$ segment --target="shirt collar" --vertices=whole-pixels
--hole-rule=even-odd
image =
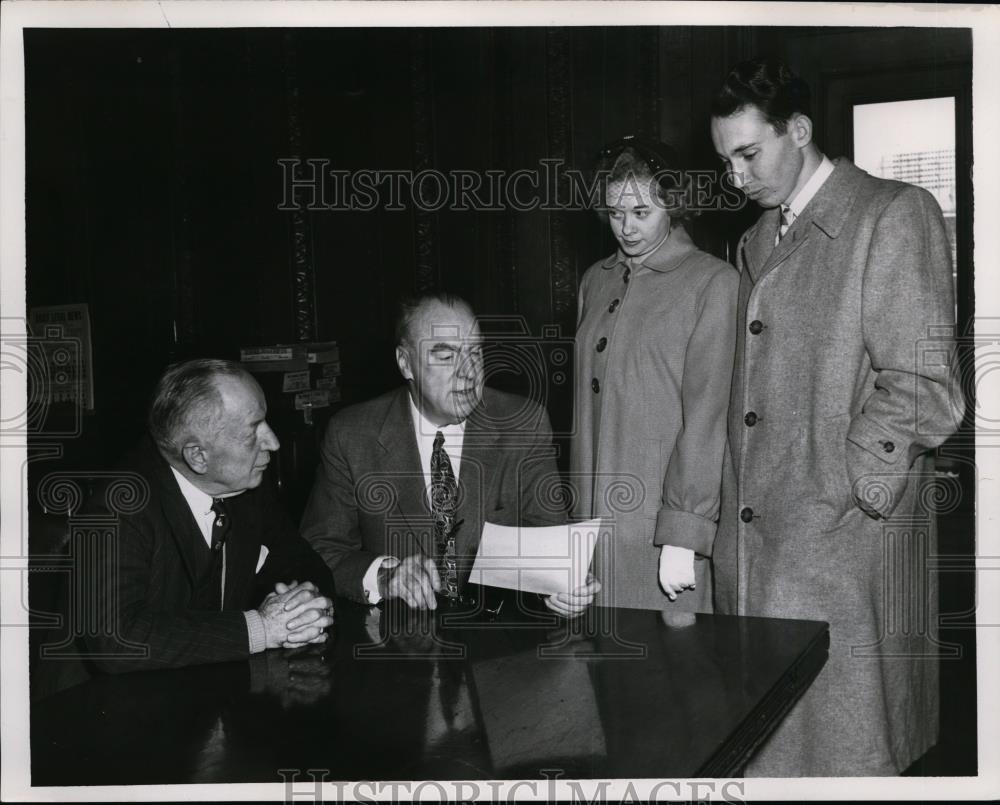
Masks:
[[[673,224],[667,237],[661,242],[657,248],[637,259],[625,255],[620,249],[604,261],[602,268],[611,269],[618,265],[631,267],[635,271],[641,267],[651,269],[658,272],[664,272],[672,270],[680,266],[689,256],[697,250],[693,242],[684,228],[679,221]]]
[[[213,501],[212,497],[195,486],[173,466],[170,467],[177,481],[181,492],[193,514],[197,516],[203,516],[208,514],[211,510]]]
[[[834,170],[834,163],[824,154],[821,162],[807,182],[791,201],[783,205],[791,210],[793,217],[798,217],[816,194]]]
[[[418,409],[414,402],[412,394],[408,394],[409,403],[414,424],[418,437],[434,439],[439,430],[447,440],[449,436],[456,437],[464,435],[466,421],[464,420],[460,423],[441,426],[437,426],[429,422]]]

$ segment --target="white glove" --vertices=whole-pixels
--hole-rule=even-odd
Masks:
[[[659,583],[671,601],[676,600],[676,596],[684,590],[695,588],[695,574],[694,569],[695,553],[690,549],[668,545],[662,545],[659,561]]]

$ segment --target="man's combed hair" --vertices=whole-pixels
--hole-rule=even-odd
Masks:
[[[405,297],[399,304],[395,324],[394,334],[396,346],[416,346],[412,342],[411,326],[419,311],[426,306],[435,302],[451,308],[464,307],[471,311],[471,306],[460,296],[442,291],[421,294]]]
[[[247,371],[236,362],[214,359],[200,359],[171,365],[160,379],[154,391],[149,410],[147,422],[148,430],[156,445],[166,454],[179,459],[184,445],[190,438],[202,436],[217,429],[222,412],[223,402],[216,385],[216,378],[221,376],[248,377]]]
[[[732,68],[712,100],[711,113],[713,117],[728,117],[749,106],[757,107],[778,135],[784,134],[789,120],[793,115],[800,114],[811,116],[811,94],[806,82],[794,74],[784,62],[775,58],[744,61]]]

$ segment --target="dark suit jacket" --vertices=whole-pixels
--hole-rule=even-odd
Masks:
[[[327,595],[333,595],[331,575],[323,562],[295,532],[293,524],[280,508],[266,484],[226,500],[232,525],[226,545],[226,591],[222,611],[191,609],[196,579],[196,554],[206,543],[170,468],[147,437],[121,467],[144,480],[148,488],[139,490],[134,512],[116,514],[113,539],[106,541],[94,578],[101,610],[98,622],[103,628],[85,638],[92,659],[100,669],[115,672],[243,659],[249,655],[249,640],[243,611],[255,608],[279,581],[311,581]],[[99,516],[108,516],[108,495],[98,493],[89,510]],[[262,544],[270,551],[260,573],[255,573]]]
[[[367,402],[342,410],[330,421],[321,450],[321,465],[303,517],[301,532],[332,569],[338,594],[364,602],[362,582],[366,570],[380,553],[402,557],[421,552],[434,557],[433,530],[406,386]],[[469,560],[476,554],[484,520],[503,525],[545,526],[566,522],[564,498],[551,442],[551,427],[544,408],[525,398],[487,388],[482,402],[467,419],[459,476],[461,495],[455,521],[463,522],[456,532],[456,554],[463,559],[460,583],[468,578]]]

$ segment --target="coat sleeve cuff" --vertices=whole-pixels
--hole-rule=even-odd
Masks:
[[[692,513],[675,509],[661,509],[657,515],[653,543],[658,546],[665,545],[687,548],[702,556],[711,556],[713,544],[718,525],[713,521]]]
[[[256,654],[262,652],[266,649],[266,636],[262,617],[257,611],[253,610],[243,612],[246,622],[249,641],[249,650],[251,654]]]
[[[847,471],[853,497],[857,505],[870,516],[886,518],[891,515],[899,502],[907,485],[911,440],[898,434],[894,434],[871,418],[860,414],[851,421],[847,434],[846,457]]]
[[[909,455],[910,439],[892,432],[871,418],[862,414],[852,419],[847,432],[847,440],[863,450],[868,456],[859,455],[865,462],[869,469],[899,464],[901,457]],[[903,464],[904,469],[909,465],[908,461]]]

